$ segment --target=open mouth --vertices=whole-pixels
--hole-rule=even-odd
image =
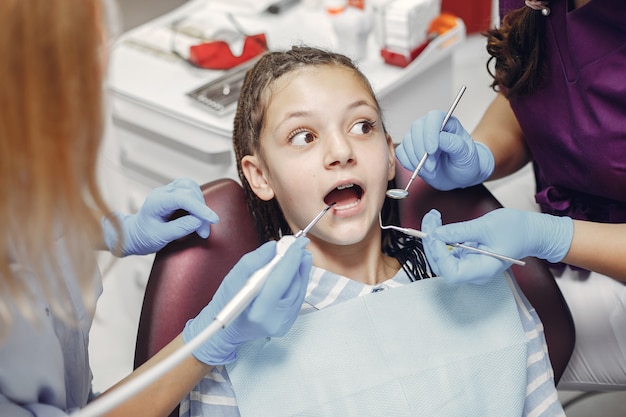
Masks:
[[[358,185],[350,183],[352,184],[343,184],[332,190],[328,193],[324,199],[324,203],[329,204],[336,203],[334,210],[340,210],[350,208],[356,206],[359,202],[363,194],[363,189]]]

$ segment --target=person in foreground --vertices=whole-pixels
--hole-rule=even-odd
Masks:
[[[438,129],[444,114],[434,111],[415,122],[397,150],[398,157],[404,167],[413,169],[425,151],[430,155],[419,175],[433,187],[443,190],[468,186],[509,175],[531,162],[534,170],[536,205],[526,211],[506,208],[467,223],[441,226],[442,220],[436,211],[424,219],[423,230],[431,234],[425,245],[434,269],[451,281],[464,282],[485,278],[484,273],[491,271],[493,276],[509,266],[495,260],[461,252],[447,253],[442,242],[470,242],[513,257],[534,256],[549,261],[557,282],[572,313],[576,330],[576,346],[558,388],[583,391],[626,390],[626,180],[626,125],[623,121],[626,98],[622,69],[626,63],[626,36],[622,18],[626,12],[626,3],[618,0],[570,0],[540,1],[500,0],[501,26],[487,32],[487,48],[495,65],[493,87],[499,92],[470,136],[457,119],[452,119],[441,134]]]
[[[395,187],[396,162],[392,138],[386,133],[379,104],[366,77],[343,55],[300,45],[283,52],[267,52],[246,75],[235,115],[233,138],[239,173],[260,241],[272,241],[301,229],[327,205],[335,204],[308,234],[313,261],[306,296],[298,319],[286,336],[253,341],[242,345],[227,364],[213,368],[181,403],[180,416],[245,416],[268,415],[356,416],[369,415],[422,416],[445,414],[449,416],[564,415],[557,396],[540,320],[509,274],[486,287],[471,285],[451,286],[433,275],[423,253],[421,240],[388,229],[380,230],[379,217],[384,224],[398,224],[398,201],[385,198],[386,189]]]
[[[194,232],[206,238],[218,218],[205,204],[199,186],[185,177],[151,192],[138,213],[130,215],[110,212],[97,186],[96,169],[104,122],[104,79],[106,70],[110,4],[99,0],[3,0],[0,4],[0,214],[0,257],[0,416],[61,416],[77,411],[94,399],[88,354],[89,332],[102,286],[94,250],[107,248],[119,256],[140,255],[155,252],[171,241]],[[229,334],[221,334],[203,345],[197,353],[143,391],[112,411],[109,415],[166,416],[210,368],[206,363],[230,356],[239,344],[249,339],[283,334],[295,319],[305,293],[310,255],[304,248],[308,240],[300,238],[277,267],[282,280],[270,280],[249,308],[232,324]],[[206,310],[188,323],[184,336],[189,339],[198,334],[255,270],[265,265],[275,254],[275,245],[269,243],[242,258],[225,279]],[[127,378],[131,379],[186,342],[180,335],[152,359]],[[181,208],[190,214],[169,222],[170,214]]]

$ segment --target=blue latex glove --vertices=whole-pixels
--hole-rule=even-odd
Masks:
[[[206,342],[193,352],[194,356],[203,363],[210,365],[218,365],[232,362],[236,357],[236,350],[242,343],[264,337],[277,337],[286,334],[296,319],[304,300],[312,262],[312,255],[303,248],[309,243],[309,238],[299,237],[288,249],[283,257],[270,274],[258,295],[245,310],[227,326],[216,333]],[[183,339],[187,343],[206,328],[223,308],[243,286],[251,275],[270,261],[276,253],[276,242],[271,241],[242,257],[225,278],[209,304],[193,319],[188,321],[183,331]]]
[[[573,238],[574,225],[571,218],[554,216],[540,213],[535,213],[508,208],[502,208],[490,212],[479,218],[469,221],[442,225],[440,212],[432,210],[424,216],[421,229],[429,235],[423,240],[425,252],[431,266],[437,275],[452,283],[470,282],[480,284],[485,283],[510,267],[510,263],[493,257],[457,248],[451,251],[444,243],[465,243],[510,257],[519,259],[529,256],[545,259],[551,262],[559,262],[567,255]]]
[[[120,256],[135,255],[143,255],[157,252],[170,242],[194,232],[203,238],[209,237],[210,225],[218,222],[219,218],[213,211],[206,206],[201,190],[197,183],[188,178],[180,178],[165,186],[154,189],[148,195],[138,213],[132,215],[117,213],[113,213],[120,221],[123,237]],[[104,216],[102,223],[105,243],[111,252],[117,254],[118,234],[111,221]],[[173,220],[169,220],[172,214],[179,209],[186,210],[189,214]]]
[[[419,174],[422,179],[435,188],[441,190],[448,190],[468,187],[481,183],[491,176],[494,169],[495,163],[493,155],[487,146],[479,142],[475,142],[462,126],[458,119],[453,116],[446,123],[444,130],[440,132],[445,113],[438,111],[431,111],[425,116],[415,121],[396,149],[396,154],[403,167],[412,171],[416,168],[424,153],[428,153],[428,157]]]

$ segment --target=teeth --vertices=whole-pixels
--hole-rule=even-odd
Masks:
[[[339,211],[347,209],[354,207],[359,204],[360,200],[359,198],[358,200],[352,203],[345,205],[340,206],[336,206],[333,208],[337,211]]]
[[[354,187],[354,184],[344,184],[346,185],[341,185],[336,188],[339,190],[341,190]]]

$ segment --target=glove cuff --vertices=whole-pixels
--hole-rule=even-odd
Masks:
[[[552,252],[545,258],[550,262],[559,262],[568,254],[573,238],[574,228],[574,224],[572,219],[568,217],[554,217],[555,225],[555,237],[558,237]]]
[[[101,220],[101,226],[103,233],[103,239],[106,246],[111,253],[118,257],[123,257],[129,254],[125,252],[125,248],[120,243],[120,232],[123,236],[124,230],[124,221],[129,215],[122,214],[118,212],[112,212],[111,215],[115,217],[119,222],[120,231],[117,230],[112,220],[106,216],[103,216]]]
[[[223,365],[232,362],[236,359],[236,350],[239,345],[234,345],[224,340],[223,333],[226,329],[220,329],[218,333],[214,334],[209,340],[205,342],[192,352],[193,356],[200,361],[208,365]],[[199,334],[201,330],[195,329],[195,323],[193,318],[187,321],[182,333],[183,339],[186,344],[190,342],[193,338]]]
[[[480,169],[480,173],[476,183],[477,184],[481,183],[485,181],[490,178],[495,168],[495,160],[493,155],[490,149],[483,143],[474,141],[476,147]]]
[[[536,256],[552,263],[560,262],[568,253],[573,239],[574,229],[574,224],[572,219],[568,217],[562,217],[545,214],[536,213],[535,216],[539,220],[536,224],[537,229],[543,238],[539,239]]]

